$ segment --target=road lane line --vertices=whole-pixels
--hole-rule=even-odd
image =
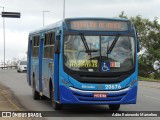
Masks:
[[[159,100],[160,102],[160,99],[155,97],[144,95],[146,97],[151,98],[157,100]]]

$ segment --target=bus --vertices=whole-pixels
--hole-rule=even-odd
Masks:
[[[108,105],[110,110],[119,110],[121,104],[136,104],[137,93],[138,77],[138,58],[139,46],[136,32],[135,28],[133,24],[130,20],[126,19],[118,18],[66,18],[56,23],[31,32],[29,34],[28,44],[27,63],[27,79],[29,86],[31,86],[33,95],[33,99],[37,100],[40,99],[49,98],[53,107],[55,110],[62,109],[64,105],[79,104],[85,105],[89,104],[96,105]]]

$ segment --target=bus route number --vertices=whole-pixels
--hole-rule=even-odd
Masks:
[[[105,89],[110,90],[114,90],[123,88],[120,86],[122,85],[115,84],[117,85],[105,85]]]

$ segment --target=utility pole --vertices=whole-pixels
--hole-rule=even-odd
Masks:
[[[43,11],[43,26],[45,26],[45,12],[51,12],[49,11]]]
[[[3,33],[4,45],[4,68],[5,66],[5,18],[3,18]],[[4,13],[4,7],[0,6],[3,10]]]
[[[4,12],[4,7],[0,6],[1,9],[2,7],[3,11],[1,15],[3,18],[3,30],[4,44],[4,68],[5,66],[5,18],[3,17],[16,18],[20,18],[20,13],[14,12]]]
[[[65,19],[65,0],[63,0],[63,19]]]

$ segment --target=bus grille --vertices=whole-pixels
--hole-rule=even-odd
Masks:
[[[124,96],[125,98],[125,96],[127,93],[127,91],[118,92],[114,93],[112,93],[108,91],[108,94],[106,90],[107,97],[105,98],[94,98],[94,92],[85,92],[87,93],[83,92],[77,91],[72,90],[72,92],[76,98],[80,101],[85,101],[100,102],[107,102],[120,101]],[[98,92],[101,93],[101,91]]]

